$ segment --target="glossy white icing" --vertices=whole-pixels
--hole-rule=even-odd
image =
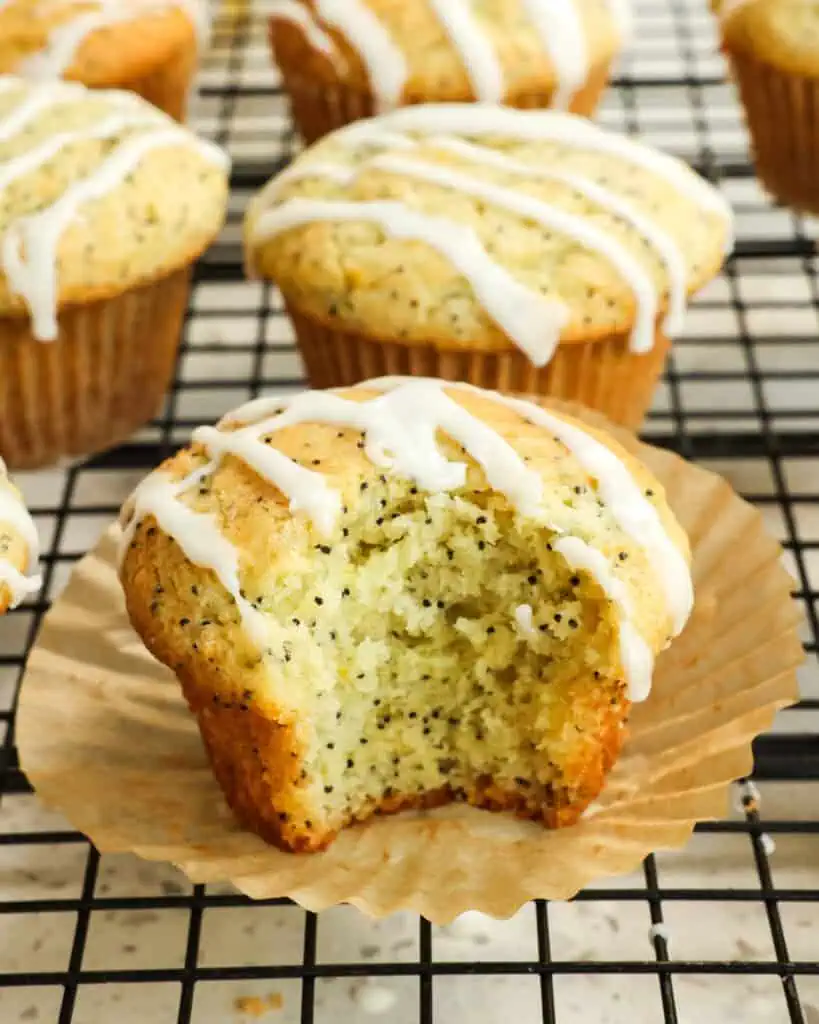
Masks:
[[[536,223],[548,231],[556,231],[573,239],[581,246],[600,254],[612,264],[629,285],[634,294],[637,306],[631,339],[631,348],[636,352],[646,352],[652,348],[658,308],[656,289],[648,272],[623,245],[585,218],[574,215],[522,192],[497,185],[448,167],[394,155],[374,157],[369,166],[444,187],[491,203]],[[559,340],[560,328],[542,339],[550,359]],[[564,317],[568,319],[568,311],[564,305]]]
[[[621,529],[644,550],[663,584],[674,634],[681,632],[693,608],[694,594],[690,570],[684,557],[667,532],[654,505],[650,502],[625,465],[610,448],[582,429],[533,403],[492,392],[481,392],[514,410],[533,423],[547,429],[567,447],[578,462],[597,483],[597,489]]]
[[[179,498],[212,472],[226,454],[241,459],[285,496],[293,513],[303,511],[323,533],[330,533],[338,520],[341,498],[322,474],[302,467],[281,453],[264,445],[263,437],[300,423],[326,423],[363,432],[366,456],[378,467],[414,481],[421,489],[434,493],[454,491],[466,482],[466,464],[446,459],[436,440],[439,431],[455,440],[482,467],[491,486],[506,497],[522,516],[543,521],[543,483],[539,474],[529,469],[513,447],[493,429],[453,400],[447,390],[467,387],[417,378],[382,379],[362,384],[380,393],[374,398],[357,402],[333,392],[306,392],[285,400],[278,398],[257,400],[237,410],[218,428],[202,428],[193,435],[209,461],[181,480],[173,480],[160,471],[146,478],[126,506],[122,552],[126,552],[140,520],[153,515],[164,532],[175,539],[191,562],[212,571],[232,596],[260,646],[269,632],[260,614],[241,596],[239,552],[223,535],[212,516],[194,512]],[[599,492],[622,527],[643,527],[639,542],[650,556],[669,593],[669,612],[678,628],[684,582],[670,576],[678,570],[666,551],[673,546],[652,506],[653,519],[642,507],[648,503],[623,463],[608,449],[585,432],[530,403],[470,389],[505,404],[561,439],[596,481]],[[607,556],[576,536],[562,533],[553,544],[573,569],[591,574],[617,609],[622,663],[633,700],[644,699],[650,686],[652,654],[631,621],[629,594]],[[531,632],[533,608],[521,604],[513,612],[523,635]]]
[[[557,88],[550,104],[557,109],[566,109],[576,93],[585,82],[589,71],[588,47],[582,22],[575,0],[521,0],[525,11],[541,44],[556,72]]]
[[[492,167],[532,180],[551,180],[565,184],[622,220],[632,225],[653,248],[665,266],[669,278],[668,309],[664,324],[665,333],[671,338],[682,330],[686,308],[688,274],[685,258],[680,247],[672,237],[625,198],[585,176],[523,162],[487,147],[445,136],[429,138],[430,143],[465,160]]]
[[[268,9],[271,16],[275,19],[287,20],[301,28],[308,43],[317,50],[323,53],[334,63],[340,62],[340,55],[333,39],[321,26],[310,9],[298,0],[273,0]]]
[[[190,20],[196,33],[199,47],[203,48],[207,40],[210,22],[206,0],[139,0],[135,3],[127,0],[99,0],[99,6],[93,9],[83,9],[74,17],[60,23],[49,32],[45,47],[23,60],[19,66],[20,73],[26,77],[47,80],[61,77],[71,65],[79,48],[89,35],[98,30],[115,24],[132,21],[146,13],[176,8],[182,9]]]
[[[253,240],[260,241],[274,237],[293,228],[317,222],[372,222],[392,237],[422,241],[450,261],[467,280],[486,313],[537,366],[544,365],[552,354],[555,341],[566,321],[566,309],[563,304],[546,298],[524,286],[490,257],[471,228],[444,218],[427,215],[394,201],[355,202],[312,199],[297,197],[262,213],[253,226]]]
[[[402,50],[373,11],[361,0],[315,0],[315,8],[321,19],[328,25],[342,33],[361,58],[366,68],[378,110],[387,110],[395,107],[401,102],[408,73],[407,62]]]
[[[657,175],[706,212],[720,217],[725,221],[729,249],[732,216],[730,207],[718,191],[679,160],[621,135],[603,130],[586,119],[554,111],[529,111],[485,104],[430,104],[402,108],[383,115],[377,120],[370,119],[350,125],[336,136],[354,143],[358,132],[371,136],[374,131],[381,130],[431,136],[447,135],[463,139],[479,139],[493,136],[523,142],[554,142],[608,155],[643,168]]]
[[[143,127],[147,130],[127,135],[89,175],[72,183],[54,203],[35,213],[10,221],[0,241],[0,266],[6,277],[10,290],[24,300],[30,311],[34,336],[47,342],[57,337],[57,251],[62,234],[81,213],[82,204],[103,196],[115,188],[138,166],[149,151],[166,146],[182,146],[196,149],[207,160],[223,167],[228,165],[227,155],[217,147],[188,133],[164,115],[126,93],[107,93],[114,110],[110,116],[84,128],[51,136],[0,166],[0,189],[49,161],[66,146],[83,139],[116,137],[121,132]],[[57,104],[81,99],[88,94],[81,86],[54,82],[24,93],[20,103],[0,120],[0,140],[13,137],[38,114]]]
[[[505,90],[503,70],[490,38],[481,27],[479,19],[470,0],[429,0],[446,34],[461,58],[476,98],[480,101],[499,103],[503,101]]]
[[[33,571],[38,559],[39,545],[37,531],[31,518],[18,496],[6,483],[6,466],[0,458],[0,526],[7,525],[24,540],[29,552],[29,571]],[[27,596],[38,591],[43,583],[39,576],[26,576],[13,566],[0,554],[0,584],[5,584],[10,591],[12,608]]]

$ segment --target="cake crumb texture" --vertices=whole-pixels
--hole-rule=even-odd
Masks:
[[[4,613],[39,585],[39,581],[24,578],[27,568],[38,556],[37,540],[34,525],[24,506],[21,494],[9,480],[4,462],[0,457],[0,614]]]

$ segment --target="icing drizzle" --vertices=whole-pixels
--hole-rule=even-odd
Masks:
[[[321,533],[330,535],[338,520],[342,500],[323,474],[302,467],[281,452],[266,445],[263,438],[287,427],[310,422],[353,428],[364,433],[364,452],[375,466],[409,479],[428,493],[450,492],[465,484],[467,465],[446,459],[435,438],[439,430],[453,439],[483,468],[490,486],[504,495],[522,516],[540,521],[549,529],[543,508],[543,480],[502,436],[451,398],[451,391],[468,390],[505,405],[558,437],[593,479],[618,525],[644,550],[665,589],[669,616],[675,634],[683,628],[694,599],[688,566],[662,525],[660,517],[623,464],[611,450],[582,430],[533,404],[462,385],[418,378],[384,378],[359,385],[379,392],[375,397],[358,403],[334,392],[305,392],[288,399],[260,399],[237,410],[218,428],[204,427],[194,432],[193,441],[204,449],[208,462],[179,481],[160,471],[151,475],[138,487],[124,510],[121,556],[126,554],[140,520],[151,514],[192,563],[211,570],[236,601],[241,615],[261,647],[267,634],[264,619],[240,594],[239,552],[220,532],[213,516],[194,512],[178,499],[187,489],[212,472],[226,454],[240,459],[287,498],[292,512],[303,511]],[[617,610],[622,665],[633,701],[644,699],[650,688],[654,657],[633,623],[629,594],[607,556],[582,539],[552,527],[559,535],[552,544],[574,570],[590,573]],[[523,635],[531,631],[532,607],[520,606],[511,612]]]
[[[38,536],[32,520],[18,496],[6,483],[6,466],[0,457],[0,528],[4,525],[9,526],[22,537],[27,547],[29,556],[29,570],[32,571],[37,562],[39,547]],[[11,607],[15,607],[27,596],[38,591],[43,583],[40,576],[26,576],[0,554],[0,584],[4,584],[11,593]]]
[[[111,91],[104,94],[112,106],[113,113],[94,124],[75,130],[57,133],[16,157],[0,163],[0,193],[15,181],[45,165],[66,147],[82,140],[115,138],[125,131],[136,130],[123,140],[85,177],[73,182],[54,203],[37,212],[11,221],[0,241],[0,269],[5,274],[10,290],[24,300],[30,311],[34,336],[43,341],[55,340],[58,333],[57,317],[58,301],[57,259],[59,243],[64,231],[79,217],[82,205],[109,193],[137,168],[149,151],[162,147],[183,145],[196,150],[208,161],[222,167],[227,167],[227,156],[218,147],[193,135],[161,113],[128,93]],[[37,115],[59,104],[81,101],[90,94],[83,87],[61,82],[44,83],[33,89],[26,89],[22,80],[10,79],[21,87],[21,100],[0,121],[0,141],[8,141],[21,133]]]
[[[409,71],[402,49],[364,0],[313,0],[316,14],[299,0],[276,0],[272,14],[299,25],[316,48],[326,52],[326,36],[319,19],[343,35],[357,51],[367,71],[378,110],[393,109],[401,103]],[[590,67],[587,41],[577,0],[521,0],[524,14],[555,71],[558,82],[551,105],[560,108],[568,108],[575,94],[588,78]],[[481,27],[473,0],[427,0],[464,66],[477,101],[502,103],[506,92],[503,68],[489,36]],[[608,6],[623,42],[630,33],[629,0],[608,0]]]
[[[89,10],[84,9],[74,17],[58,25],[50,31],[45,47],[22,61],[18,69],[24,76],[37,79],[48,80],[61,77],[70,66],[80,46],[89,35],[101,28],[120,23],[132,21],[147,13],[179,8],[185,12],[194,28],[200,50],[206,45],[210,29],[210,19],[206,0],[140,0],[136,3],[130,0],[98,0],[98,8]]]
[[[630,287],[637,307],[630,342],[633,352],[646,352],[653,347],[660,296],[652,276],[624,245],[584,215],[573,214],[518,190],[472,176],[462,168],[416,160],[412,153],[421,139],[467,163],[494,168],[529,181],[552,180],[564,184],[616,218],[628,224],[649,244],[665,267],[669,286],[664,329],[672,337],[682,329],[688,289],[687,263],[678,242],[627,198],[585,176],[522,161],[469,139],[498,136],[524,142],[552,141],[610,155],[650,170],[706,212],[723,218],[730,236],[730,212],[719,194],[676,160],[595,127],[581,118],[550,112],[521,112],[489,105],[434,105],[409,108],[349,126],[334,137],[344,145],[408,151],[409,155],[377,152],[354,167],[322,161],[298,163],[270,182],[260,196],[261,201],[275,201],[281,187],[298,179],[321,177],[346,186],[370,169],[403,175],[480,198],[569,237],[579,245],[603,255]],[[549,314],[534,326],[518,315],[524,293],[529,311],[544,307],[544,297],[519,283],[486,253],[474,231],[465,246],[451,244],[454,237],[464,232],[464,225],[438,218],[426,218],[425,232],[414,234],[449,259],[468,280],[486,312],[537,367],[549,361],[571,312],[559,299],[549,300]],[[406,221],[425,216],[397,201],[344,203],[298,197],[262,213],[252,230],[259,241],[296,226],[319,220],[375,220],[387,234],[407,238]],[[483,287],[491,276],[492,288]]]

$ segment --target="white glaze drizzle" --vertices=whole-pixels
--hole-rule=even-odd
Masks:
[[[24,540],[28,551],[29,571],[33,571],[38,559],[39,543],[37,531],[29,514],[15,492],[6,483],[6,466],[0,457],[0,526],[7,525]],[[0,555],[0,584],[4,584],[10,592],[10,603],[13,608],[27,596],[38,591],[43,583],[40,576],[26,576]]]
[[[657,225],[626,199],[583,175],[555,170],[517,160],[487,147],[444,136],[440,138],[432,137],[428,141],[436,147],[470,161],[534,180],[550,180],[563,183],[634,227],[653,248],[665,266],[669,280],[669,301],[664,326],[667,335],[672,337],[682,330],[686,307],[687,266],[680,247],[670,234]]]
[[[732,214],[729,205],[717,190],[680,161],[666,154],[642,145],[627,137],[605,131],[584,118],[554,111],[529,111],[485,104],[429,104],[406,107],[383,115],[377,120],[370,119],[352,124],[336,134],[336,138],[355,143],[358,132],[372,138],[374,131],[407,132],[424,136],[450,135],[461,139],[497,137],[523,142],[554,142],[609,155],[650,171],[707,212],[721,217],[726,224],[727,248],[731,247]]]
[[[566,446],[578,462],[597,483],[598,490],[618,525],[647,555],[664,586],[669,613],[675,635],[682,631],[693,607],[694,595],[690,571],[685,558],[667,532],[654,505],[648,500],[624,463],[604,444],[580,428],[533,403],[492,392],[476,391],[512,409],[531,422],[548,430]]]
[[[194,564],[208,567],[215,575],[224,588],[235,600],[242,619],[256,642],[264,648],[268,633],[264,617],[241,595],[239,554],[236,548],[223,534],[215,517],[194,511],[178,499],[186,491],[215,470],[215,463],[207,463],[180,479],[173,479],[161,471],[150,474],[134,491],[127,505],[130,521],[124,530],[121,542],[121,557],[126,552],[138,523],[148,515],[153,516],[162,530],[176,542],[187,559]]]
[[[116,114],[84,129],[59,134],[0,166],[0,189],[48,161],[65,146],[85,138],[104,138],[116,135],[119,130],[144,124],[152,130],[128,137],[86,177],[72,183],[54,203],[42,210],[10,222],[0,244],[0,268],[5,274],[10,290],[25,301],[31,313],[33,335],[41,340],[53,340],[57,335],[57,250],[62,234],[75,219],[82,204],[106,195],[135,169],[150,150],[164,146],[183,145],[196,149],[206,160],[227,167],[227,156],[217,147],[188,133],[163,115],[125,93],[108,93],[116,109],[122,108],[127,113]],[[31,120],[33,110],[40,114],[50,104],[83,98],[88,93],[81,87],[63,83],[55,83],[34,90],[0,122],[0,138],[8,138]]]
[[[315,0],[316,11],[323,21],[344,35],[360,56],[366,68],[378,111],[392,109],[401,102],[404,88],[408,75],[408,66],[402,50],[392,38],[375,13],[360,0]]]
[[[577,537],[563,535],[552,542],[553,549],[562,555],[572,569],[578,572],[585,571],[593,578],[616,607],[619,614],[619,642],[621,663],[629,688],[629,699],[639,702],[646,699],[650,692],[654,663],[653,654],[645,641],[633,625],[631,601],[625,584],[614,576],[608,559],[600,552]]]
[[[534,629],[533,610],[530,604],[521,604],[514,609],[514,617],[516,622],[522,633],[529,635],[534,635]]]
[[[399,105],[409,71],[403,52],[374,13],[359,0],[315,0],[316,10],[322,20],[344,35],[359,54],[366,68],[379,110],[389,110]],[[525,14],[554,69],[558,84],[551,105],[565,109],[589,76],[589,58],[586,34],[576,0],[521,0]],[[489,37],[475,16],[473,0],[427,0],[462,63],[478,100],[496,103],[503,102],[506,90],[503,67]],[[325,34],[310,9],[295,0],[277,0],[273,13],[299,24],[317,48],[327,53]],[[628,0],[609,0],[609,8],[623,42],[630,33],[631,18]]]
[[[126,506],[121,554],[126,553],[139,521],[152,514],[166,534],[175,539],[191,562],[213,571],[235,602],[261,646],[267,633],[262,616],[241,595],[238,551],[221,533],[213,517],[192,511],[178,499],[189,488],[211,473],[226,454],[239,457],[287,498],[292,511],[302,510],[320,527],[331,530],[340,512],[340,497],[321,474],[305,469],[263,443],[262,437],[300,423],[327,423],[364,432],[366,456],[376,465],[410,479],[427,492],[448,492],[465,484],[466,464],[447,460],[437,445],[438,430],[457,441],[483,469],[489,483],[526,517],[542,518],[543,481],[499,434],[452,399],[444,389],[466,389],[507,404],[531,422],[538,423],[541,409],[530,403],[435,380],[395,378],[366,382],[360,386],[381,392],[376,397],[358,403],[333,392],[306,392],[289,399],[257,400],[235,411],[221,426],[244,424],[232,433],[219,428],[202,428],[193,435],[210,460],[182,480],[173,480],[160,471],[145,479]],[[663,545],[657,542],[651,517],[641,507],[648,504],[627,469],[607,447],[609,459],[601,458],[597,449],[606,447],[579,429],[547,413],[544,427],[563,440],[584,468],[594,468],[600,494],[607,497],[626,481],[627,488],[610,510],[622,527],[641,524],[646,532],[637,540],[651,556],[674,544],[666,534]],[[652,656],[645,642],[631,622],[629,596],[604,555],[580,539],[564,533],[557,538],[556,548],[573,568],[591,573],[618,611],[621,660],[633,700],[644,699],[650,684]],[[672,562],[665,556],[654,563],[669,593],[669,611],[673,618],[680,610],[675,587],[680,582],[667,577]],[[513,613],[523,633],[530,622],[531,606],[519,606]],[[663,529],[655,510],[651,507],[658,529]]]
[[[258,241],[274,237],[293,228],[316,222],[373,222],[392,237],[422,241],[445,257],[468,281],[487,314],[537,366],[544,365],[553,353],[554,343],[566,321],[567,311],[562,303],[551,301],[524,286],[488,255],[475,232],[467,226],[442,218],[428,215],[393,201],[358,202],[309,199],[297,197],[262,213],[253,227],[253,238]]]
[[[476,97],[479,101],[502,103],[505,92],[504,74],[497,55],[488,36],[482,29],[474,13],[471,0],[428,0],[447,36],[460,56]],[[566,0],[571,4],[575,0]]]
[[[25,99],[10,112],[0,123],[0,142],[5,142],[23,130],[44,111],[59,104],[74,102],[85,93],[83,87],[70,83],[45,83],[29,91]]]
[[[68,145],[88,139],[103,139],[115,137],[128,128],[164,124],[160,118],[146,110],[143,114],[123,115],[116,114],[82,130],[61,133],[47,139],[40,145],[10,160],[0,163],[0,192],[18,179],[32,172],[49,161]]]
[[[101,0],[98,9],[87,10],[53,28],[50,32],[44,49],[29,56],[20,63],[19,70],[26,77],[47,80],[61,77],[70,66],[78,49],[88,36],[99,29],[119,23],[133,21],[148,12],[179,8],[186,13],[196,33],[199,49],[203,48],[209,34],[209,14],[205,0],[141,0],[137,4],[114,0]]]
[[[341,57],[333,39],[321,26],[311,11],[298,0],[274,0],[268,9],[271,17],[291,22],[301,28],[308,43],[317,50],[323,53],[334,63],[338,63]]]
[[[557,86],[550,105],[556,109],[567,109],[574,96],[587,79],[589,68],[588,49],[584,29],[575,0],[521,0],[524,9],[537,35],[555,70],[557,81]]]
[[[393,155],[384,155],[371,160],[369,166],[451,189],[486,201],[532,221],[549,231],[556,231],[571,238],[583,247],[603,255],[628,283],[634,294],[637,307],[630,343],[632,350],[639,353],[649,351],[653,346],[658,303],[656,289],[648,272],[618,241],[582,217],[574,215],[529,195],[476,178],[442,165],[426,163]],[[550,359],[559,340],[559,329],[543,339]]]

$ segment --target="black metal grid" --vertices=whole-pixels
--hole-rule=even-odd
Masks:
[[[369,1000],[395,1001],[381,1016],[393,1023],[495,1022],[514,1015],[518,1022],[639,1024],[729,1021],[816,1024],[819,1019],[819,488],[819,294],[812,222],[771,206],[759,192],[748,161],[747,142],[704,0],[639,0],[637,41],[605,103],[600,119],[681,154],[719,184],[738,212],[736,256],[690,312],[687,335],[678,343],[645,432],[650,439],[722,472],[759,507],[783,545],[807,619],[801,700],[756,747],[756,783],[737,786],[735,809],[725,820],[703,824],[685,851],[648,857],[640,871],[583,892],[571,904],[532,904],[506,924],[475,922],[460,934],[405,914],[374,924],[347,907],[316,916],[278,899],[252,904],[227,886],[192,887],[171,867],[100,855],[83,838],[38,805],[17,765],[13,725],[19,674],[42,615],[79,557],[94,543],[136,481],[185,439],[192,427],[267,389],[296,389],[302,370],[276,292],[264,284],[243,282],[239,248],[239,219],[249,193],[292,157],[295,141],[265,46],[265,4],[236,1],[217,15],[213,48],[202,73],[196,123],[235,156],[230,222],[222,238],[197,269],[176,379],[162,415],[127,444],[85,463],[20,479],[45,541],[43,595],[0,621],[0,1021],[119,1024],[143,1021],[217,1024],[267,1011],[276,1023],[372,1020]]]

